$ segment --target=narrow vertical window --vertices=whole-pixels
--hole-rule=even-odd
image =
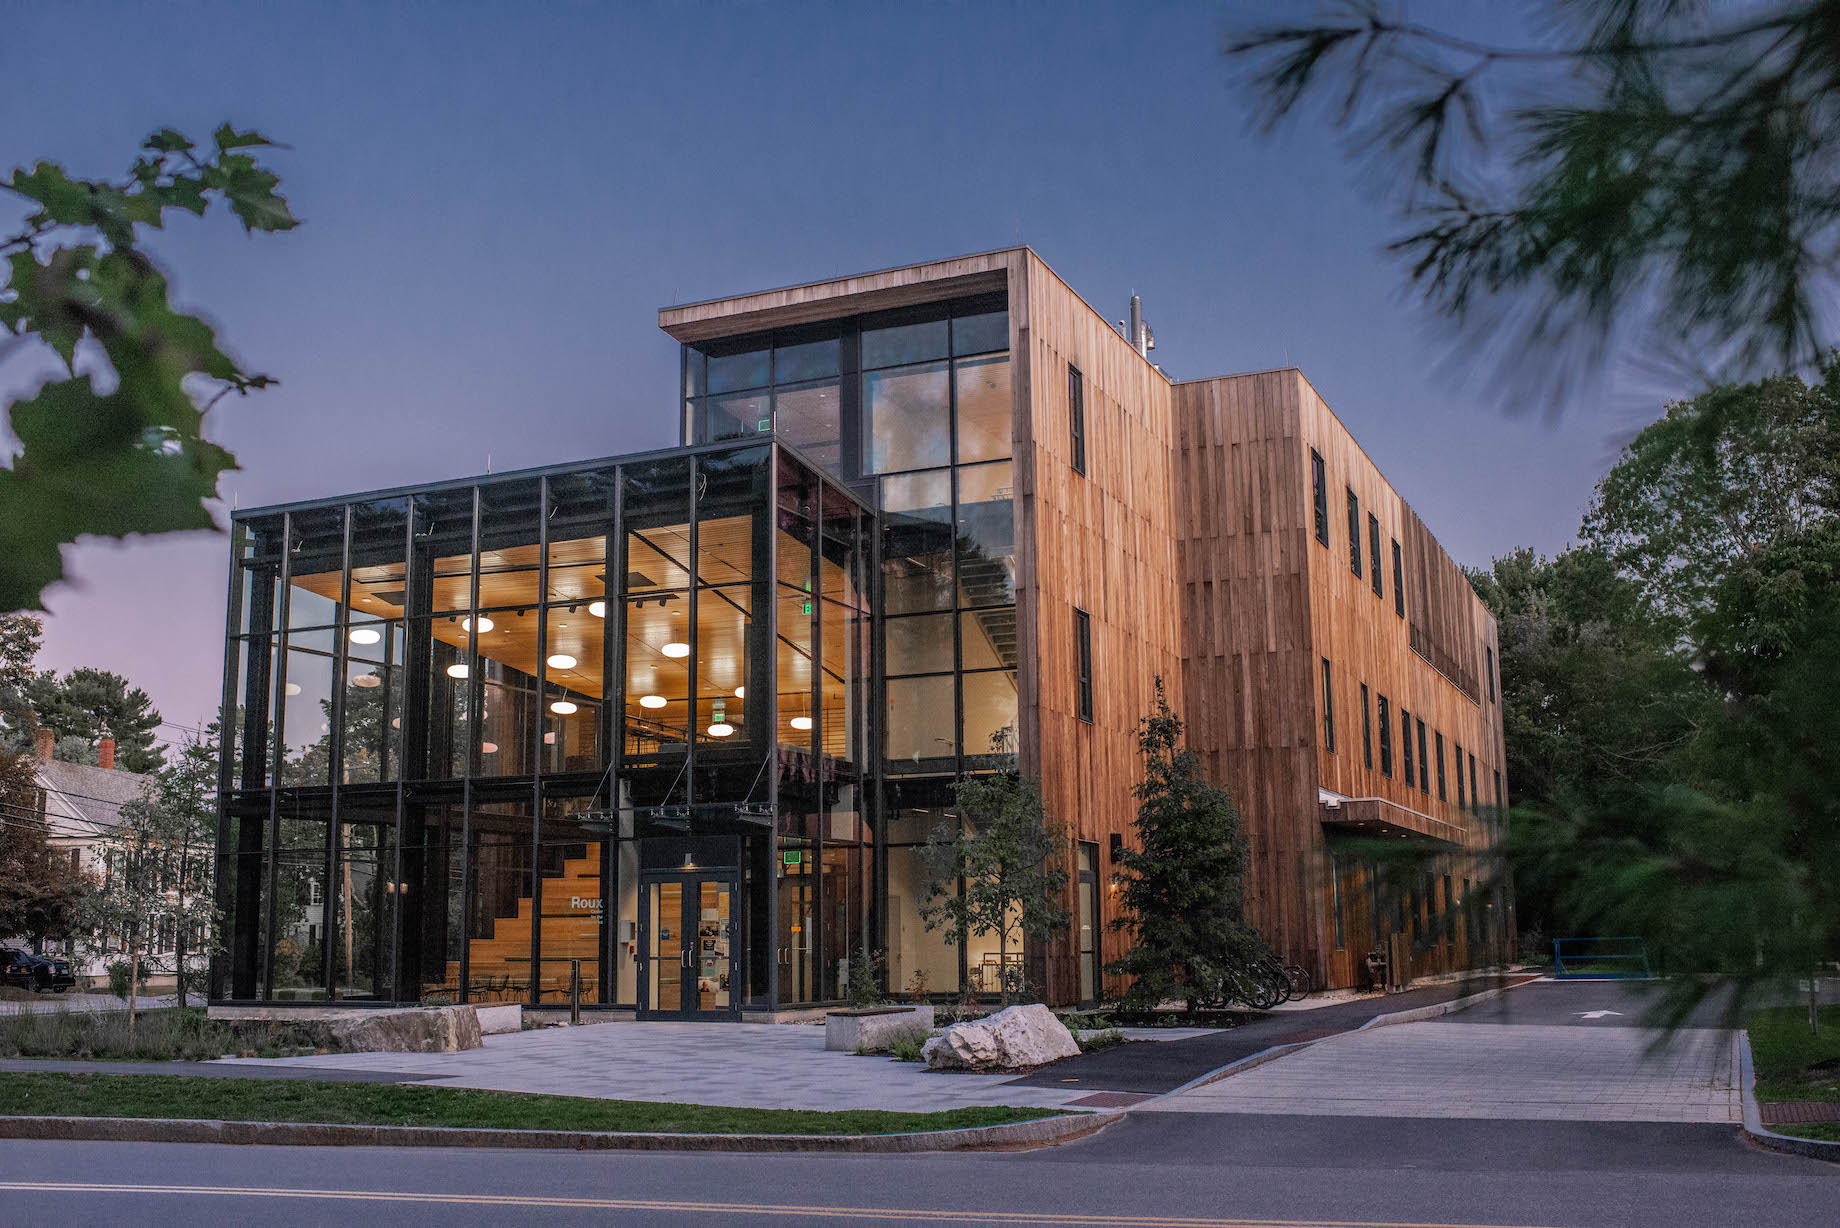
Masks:
[[[1333,698],[1331,680],[1331,664],[1327,657],[1321,659],[1324,732],[1325,749],[1330,753],[1335,753],[1335,732]]]
[[[1440,731],[1435,736],[1438,795],[1440,801],[1447,801],[1446,782],[1445,748],[1443,735]]]
[[[1402,551],[1399,543],[1396,539],[1391,542],[1392,550],[1394,589],[1394,603],[1397,616],[1403,619],[1406,613],[1405,608],[1403,565]]]
[[[1460,744],[1456,744],[1455,749],[1457,796],[1459,809],[1467,809],[1463,770],[1464,752]],[[1440,761],[1441,757],[1441,734],[1440,736]]]
[[[1349,552],[1351,571],[1358,579],[1362,574],[1362,550],[1360,526],[1360,512],[1358,498],[1351,488],[1345,488],[1346,494],[1349,535]]]
[[[1335,951],[1345,950],[1345,937],[1341,882],[1341,871],[1338,860],[1332,852],[1330,858],[1330,871],[1333,911]]]
[[[1480,814],[1481,806],[1479,792],[1477,785],[1477,766],[1473,751],[1469,756],[1470,795],[1471,809]]]
[[[1372,591],[1377,596],[1383,596],[1381,552],[1381,530],[1377,517],[1370,512],[1368,516],[1370,566]]]
[[[1494,805],[1499,813],[1504,804],[1500,771],[1496,770],[1493,774],[1494,778]]]
[[[1364,767],[1370,771],[1374,765],[1369,689],[1367,684],[1363,683],[1360,686]]]
[[[1076,608],[1074,612],[1076,665],[1077,711],[1079,719],[1088,723],[1093,722],[1093,701],[1090,617],[1088,613]]]
[[[1489,701],[1493,703],[1496,699],[1495,665],[1492,647],[1485,645],[1485,671],[1487,679],[1487,692]]]
[[[1069,364],[1068,369],[1068,385],[1071,465],[1074,471],[1083,476],[1087,473],[1086,456],[1086,437],[1083,389],[1083,377],[1079,369]]]
[[[1418,749],[1420,766],[1419,779],[1421,792],[1428,796],[1430,792],[1430,782],[1431,766],[1428,751],[1427,728],[1423,719],[1417,719],[1416,724]]]
[[[1415,761],[1413,745],[1412,718],[1408,710],[1400,709],[1403,750],[1403,779],[1408,789],[1416,784]]]
[[[1379,728],[1380,764],[1382,775],[1388,778],[1393,776],[1391,725],[1391,714],[1388,698],[1381,694],[1377,699],[1377,712]]]
[[[1323,459],[1313,448],[1310,453],[1313,499],[1315,536],[1320,543],[1327,546],[1329,542],[1329,529],[1325,471]]]

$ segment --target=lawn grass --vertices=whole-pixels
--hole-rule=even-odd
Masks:
[[[1810,1033],[1805,1005],[1766,1008],[1751,1012],[1746,1018],[1756,1079],[1755,1094],[1759,1102],[1810,1101],[1840,1101],[1840,1004],[1819,1007],[1820,1034]]]
[[[0,1073],[0,1116],[154,1117],[215,1120],[665,1133],[880,1134],[987,1126],[1057,1115],[1053,1109],[977,1106],[929,1113],[858,1110],[830,1111],[741,1108],[597,1099],[406,1085],[148,1075]]]
[[[1840,1143],[1840,1122],[1821,1122],[1815,1123],[1781,1124],[1766,1126],[1771,1132],[1822,1141]]]

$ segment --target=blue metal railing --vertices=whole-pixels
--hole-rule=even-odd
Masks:
[[[1619,938],[1554,939],[1554,979],[1652,979],[1644,938],[1623,937]]]

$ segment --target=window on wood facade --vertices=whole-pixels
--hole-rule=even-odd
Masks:
[[[1460,744],[1456,744],[1455,749],[1457,794],[1459,809],[1467,809],[1463,770],[1464,752]]]
[[[1477,768],[1475,756],[1471,752],[1469,759],[1470,793],[1471,808],[1479,814],[1481,809],[1479,791],[1477,785]]]
[[[1504,805],[1503,799],[1501,777],[1499,770],[1493,772],[1494,780],[1494,804],[1498,810]]]
[[[1421,792],[1428,796],[1430,792],[1430,773],[1431,769],[1428,751],[1427,728],[1423,719],[1416,720],[1417,739],[1420,765],[1419,779]]]
[[[1327,546],[1329,542],[1329,529],[1326,487],[1326,477],[1323,458],[1313,448],[1310,453],[1313,497],[1315,536],[1320,543]]]
[[[1413,724],[1411,716],[1407,710],[1400,709],[1403,752],[1403,779],[1408,789],[1416,784],[1415,759],[1413,745]]]
[[[1370,771],[1374,767],[1369,690],[1368,685],[1363,682],[1360,686],[1364,767]]]
[[[1090,617],[1086,611],[1074,609],[1076,666],[1077,670],[1077,712],[1080,720],[1091,723],[1093,719],[1093,698]]]
[[[1324,741],[1326,750],[1331,753],[1335,753],[1335,731],[1332,686],[1331,681],[1331,663],[1326,657],[1321,660],[1322,672],[1322,686],[1324,733]]]
[[[1074,471],[1082,476],[1086,475],[1086,437],[1083,390],[1083,377],[1079,369],[1069,364],[1068,369],[1068,385],[1071,464]]]
[[[1485,672],[1487,679],[1487,687],[1488,699],[1492,704],[1496,699],[1496,689],[1494,657],[1492,647],[1485,646]]]
[[[1405,608],[1403,565],[1403,557],[1400,544],[1396,539],[1391,541],[1394,585],[1394,603],[1397,616],[1403,619],[1406,613]]]
[[[1446,784],[1446,773],[1444,737],[1440,731],[1435,736],[1438,795],[1440,801],[1447,801]]]
[[[1378,518],[1370,512],[1368,516],[1371,586],[1375,596],[1383,596],[1381,553],[1381,532]]]
[[[1357,577],[1362,576],[1362,550],[1360,528],[1360,512],[1358,498],[1351,488],[1347,488],[1346,493],[1349,536],[1349,551],[1351,571]]]
[[[1383,695],[1377,696],[1380,752],[1380,765],[1383,776],[1391,778],[1393,774],[1391,728],[1391,715],[1388,698]]]

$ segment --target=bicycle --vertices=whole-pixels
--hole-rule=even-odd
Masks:
[[[1266,966],[1285,981],[1287,991],[1285,1000],[1305,1000],[1311,991],[1311,976],[1307,969],[1297,964],[1285,964],[1274,955],[1270,955],[1265,962]]]

